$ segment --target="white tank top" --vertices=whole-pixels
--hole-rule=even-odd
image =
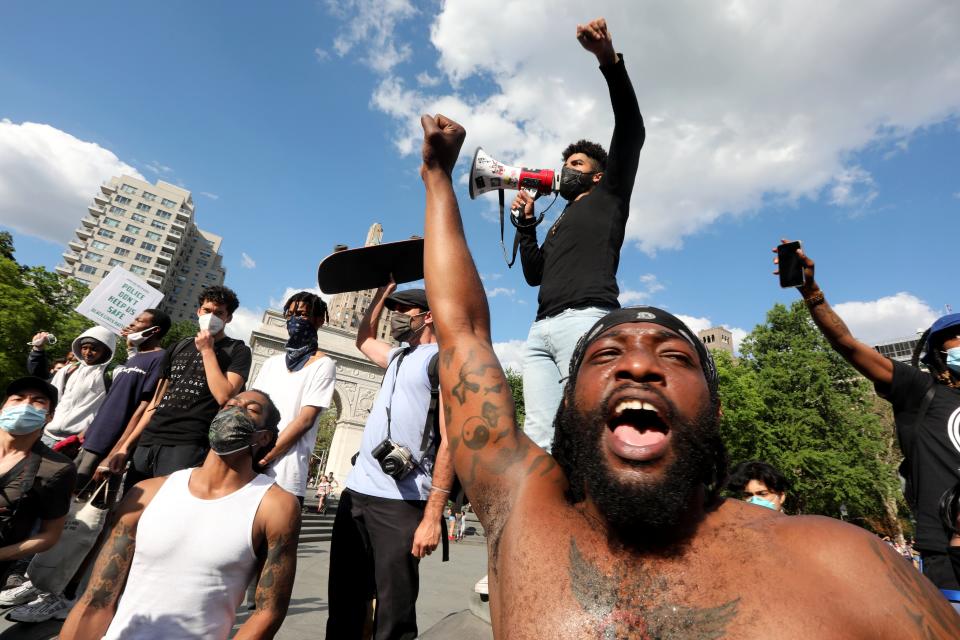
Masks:
[[[260,474],[242,488],[221,498],[209,500],[200,499],[189,493],[188,482],[194,469],[185,469],[171,474],[158,491],[141,516],[137,530],[135,551],[129,575],[114,618],[105,635],[104,640],[150,640],[227,639],[232,628],[236,611],[256,568],[256,558],[252,543],[252,525],[261,500],[274,481]]]

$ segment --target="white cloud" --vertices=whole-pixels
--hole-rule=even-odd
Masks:
[[[220,196],[214,193],[204,191],[200,191],[199,194],[209,199],[214,200],[218,200]]]
[[[271,296],[269,303],[270,308],[279,310],[283,308],[284,303],[292,296],[298,292],[305,291],[313,293],[322,298],[325,302],[329,303],[334,296],[322,292],[317,285],[312,287],[300,287],[302,288],[287,287],[280,296],[275,298]]]
[[[626,288],[621,281],[621,289],[618,298],[621,306],[628,306],[640,304],[647,304],[652,296],[666,288],[658,280],[656,274],[643,274],[638,278],[641,284],[641,290]]]
[[[875,182],[871,174],[858,166],[853,166],[842,170],[838,175],[834,177],[833,185],[830,191],[830,201],[833,205],[863,209],[868,206],[878,195]]]
[[[838,315],[845,321],[852,333],[857,339],[872,345],[888,340],[905,337],[915,337],[917,332],[927,329],[938,316],[938,313],[922,300],[907,292],[899,293],[872,301],[854,301],[835,304],[834,308]]]
[[[360,55],[363,62],[378,72],[386,73],[411,56],[411,48],[407,43],[398,42],[394,35],[396,24],[417,14],[416,8],[407,0],[328,0],[327,5],[330,12],[342,18],[346,24],[335,38],[332,47],[339,57],[343,57],[350,53],[359,45],[364,45],[364,52]]]
[[[494,288],[486,290],[486,294],[488,298],[493,298],[499,295],[503,295],[512,298],[515,294],[515,289],[511,288],[499,287]]]
[[[5,119],[0,122],[0,223],[22,233],[58,243],[65,243],[71,238],[100,184],[113,176],[128,175],[143,179],[141,174],[110,151],[95,143],[84,141],[49,125],[29,122],[17,124]]]
[[[314,53],[315,59],[319,62],[323,62],[329,59],[330,55],[328,51],[327,51],[318,47],[314,49]]]
[[[440,84],[441,78],[432,75],[426,72],[422,72],[416,75],[416,79],[419,85],[425,87],[434,87]]]
[[[491,282],[497,280],[501,278],[503,274],[499,273],[491,273],[487,274],[481,273],[479,276],[483,282]]]
[[[232,321],[226,325],[225,332],[229,337],[242,340],[249,345],[252,331],[261,325],[263,310],[240,306],[233,314]]]
[[[254,259],[244,252],[241,252],[241,267],[248,269],[252,269],[256,267],[256,263]]]
[[[172,172],[172,168],[168,166],[161,164],[155,160],[150,162],[145,165],[146,169],[156,174],[167,174]]]
[[[494,350],[504,370],[508,369],[512,369],[518,372],[522,372],[522,359],[525,342],[524,340],[512,340],[505,342],[498,342],[493,344]]]
[[[960,4],[953,0],[830,0],[813,5],[802,0],[703,3],[692,0],[634,3],[601,0],[590,5],[589,15],[606,15],[617,50],[623,51],[649,132],[633,196],[626,236],[646,251],[679,247],[684,236],[697,232],[723,217],[749,215],[771,200],[788,204],[803,198],[822,198],[861,208],[876,197],[877,185],[850,157],[864,148],[893,149],[913,132],[960,114]],[[489,4],[467,0],[448,0],[438,6],[429,34],[439,56],[436,72],[448,82],[432,87],[418,83],[413,71],[402,77],[394,62],[372,65],[381,75],[372,97],[371,106],[396,120],[395,146],[403,155],[418,152],[421,134],[416,116],[423,112],[443,112],[464,124],[468,132],[467,148],[480,144],[496,158],[545,168],[559,164],[559,151],[570,141],[584,136],[608,145],[613,122],[605,85],[592,56],[581,50],[574,40],[575,23],[585,18],[583,3],[572,0],[528,0],[521,5],[525,14],[538,16],[535,27],[515,17],[519,2],[492,12]],[[389,59],[405,49],[393,32],[398,22],[415,14],[406,1],[336,3],[349,37],[342,42]]]

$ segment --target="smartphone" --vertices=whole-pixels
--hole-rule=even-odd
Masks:
[[[799,241],[780,244],[777,248],[779,271],[780,286],[783,288],[802,286],[804,282],[802,262],[796,252],[802,247]]]

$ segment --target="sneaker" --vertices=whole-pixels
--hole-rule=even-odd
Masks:
[[[31,602],[40,594],[39,590],[35,588],[29,579],[18,586],[0,591],[0,606],[5,607],[15,606]]]
[[[51,593],[39,592],[38,597],[32,601],[11,610],[7,616],[9,620],[18,622],[37,623],[53,619],[60,620],[65,620],[73,606],[74,602]]]
[[[488,595],[488,575],[484,575],[476,584],[474,588],[475,592],[481,595]]]

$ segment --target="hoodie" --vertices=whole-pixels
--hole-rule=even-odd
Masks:
[[[45,427],[45,433],[53,439],[60,440],[70,436],[82,434],[90,424],[104,400],[107,390],[104,378],[106,369],[114,354],[116,339],[116,335],[101,326],[94,326],[81,334],[72,342],[72,350],[79,362],[76,368],[66,367],[59,370],[49,382],[57,388],[60,398],[52,419]],[[93,338],[104,344],[108,351],[97,364],[87,365],[80,356],[80,340],[88,337]],[[69,370],[73,370],[73,374],[67,375]]]

